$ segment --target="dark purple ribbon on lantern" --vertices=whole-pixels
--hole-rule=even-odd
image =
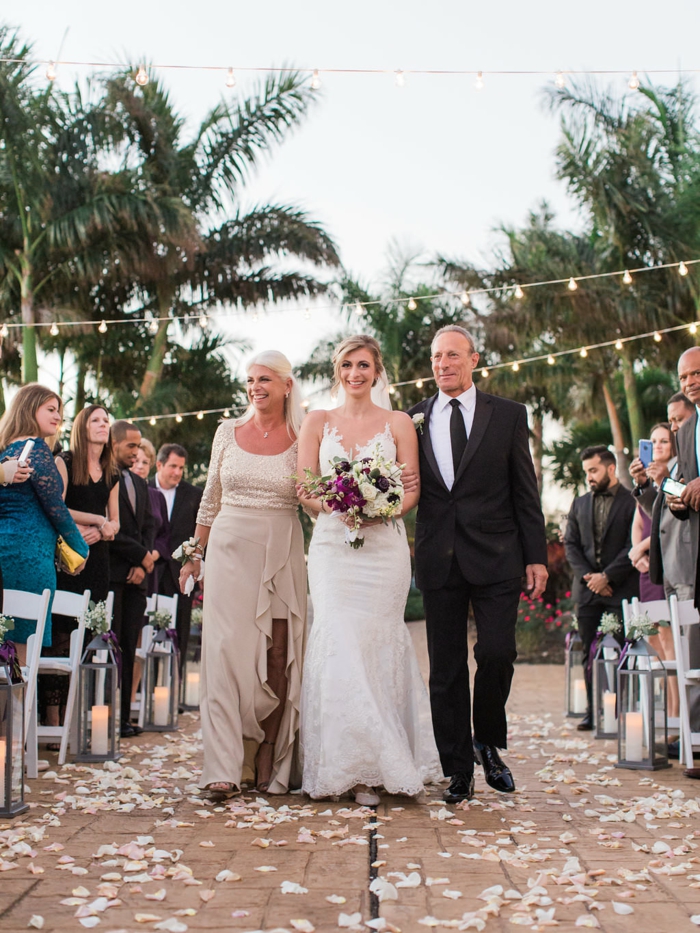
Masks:
[[[122,678],[122,652],[116,635],[112,629],[100,634],[101,639],[107,646],[112,648],[118,670],[120,685]]]
[[[158,642],[171,641],[175,652],[179,652],[179,643],[176,629],[170,628],[166,628],[164,629],[158,629],[153,637],[153,642]]]
[[[14,684],[23,683],[23,678],[20,665],[17,656],[15,643],[11,641],[4,641],[0,646],[0,665],[6,667],[9,672],[10,682]]]

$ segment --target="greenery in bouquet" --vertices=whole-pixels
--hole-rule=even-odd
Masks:
[[[621,630],[622,626],[619,618],[614,612],[607,612],[602,615],[597,631],[604,635],[609,634],[615,635]]]
[[[109,629],[110,625],[110,621],[108,617],[106,603],[104,600],[96,603],[92,601],[89,603],[89,607],[85,614],[85,623],[87,628],[94,633],[98,635],[106,633]]]
[[[149,619],[149,623],[156,629],[163,630],[169,628],[172,622],[172,615],[170,611],[160,609],[162,610],[153,610],[147,613]]]
[[[655,622],[650,619],[648,612],[635,618],[628,628],[627,633],[627,640],[630,642],[635,642],[643,638],[647,638],[652,637],[658,634],[659,628],[666,627],[670,625],[669,621],[661,620]]]
[[[5,641],[8,632],[13,630],[15,626],[14,618],[0,613],[0,645]]]

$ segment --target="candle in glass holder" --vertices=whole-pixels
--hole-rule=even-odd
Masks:
[[[587,709],[588,705],[586,686],[584,679],[578,679],[574,681],[573,713],[585,713]]]
[[[603,694],[603,731],[608,734],[612,734],[617,732],[616,701],[616,693],[606,690]]]
[[[626,760],[634,762],[641,762],[643,759],[643,716],[642,712],[628,712],[625,717],[625,731],[626,743],[625,752]]]
[[[109,733],[108,729],[109,721],[109,707],[106,705],[94,705],[91,709],[92,717],[91,740],[91,752],[95,755],[107,755],[109,752]]]
[[[153,702],[154,714],[153,719],[154,725],[161,726],[166,726],[169,721],[169,688],[166,686],[154,687]]]
[[[198,706],[200,701],[200,672],[187,672],[186,684],[185,703],[188,706]]]

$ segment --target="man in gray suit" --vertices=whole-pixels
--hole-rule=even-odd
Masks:
[[[700,531],[700,421],[698,414],[700,403],[700,347],[694,347],[682,353],[678,365],[678,373],[681,390],[695,407],[695,411],[680,427],[676,436],[678,451],[677,478],[683,480],[686,487],[680,499],[671,496],[667,497],[669,505],[676,517],[689,523],[693,565],[696,569],[697,579],[698,551],[698,542]],[[700,592],[696,584],[694,597],[697,606],[700,601]]]

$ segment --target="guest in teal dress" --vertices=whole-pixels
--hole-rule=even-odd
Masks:
[[[0,459],[18,457],[28,439],[35,441],[30,457],[31,475],[27,482],[0,487],[0,558],[5,588],[40,593],[47,588],[54,592],[56,588],[55,549],[58,536],[62,536],[68,545],[84,557],[88,556],[88,548],[62,498],[63,484],[52,455],[52,446],[62,420],[62,403],[60,397],[50,390],[37,384],[28,384],[19,390],[0,421]],[[25,662],[27,637],[35,631],[35,622],[16,618],[12,639],[17,645],[20,662]],[[42,645],[51,645],[51,620],[49,611]]]

